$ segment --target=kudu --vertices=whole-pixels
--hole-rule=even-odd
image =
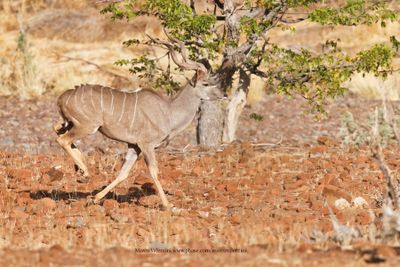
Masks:
[[[158,169],[154,149],[175,136],[189,125],[195,116],[202,99],[208,99],[223,96],[219,89],[206,83],[206,74],[198,72],[193,78],[172,100],[149,90],[144,90],[128,93],[97,85],[82,85],[66,91],[58,99],[58,105],[64,121],[55,125],[54,129],[58,135],[57,141],[72,158],[86,178],[89,174],[82,155],[73,142],[97,131],[112,139],[128,143],[128,151],[122,168],[116,179],[94,197],[93,202],[97,203],[111,190],[118,184],[127,178],[129,173],[140,153],[143,154],[151,176],[154,182],[164,208],[172,207],[167,200],[161,184],[158,179]]]

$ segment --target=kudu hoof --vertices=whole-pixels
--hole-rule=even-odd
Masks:
[[[101,200],[97,200],[95,197],[90,195],[90,196],[87,197],[85,206],[87,207],[90,206],[99,204],[99,201]]]
[[[89,176],[87,175],[83,175],[79,177],[78,176],[77,181],[79,183],[88,183],[89,181]]]
[[[172,214],[172,215],[177,216],[181,215],[181,214],[183,210],[182,208],[178,208],[174,206],[173,205],[170,209],[170,210]]]

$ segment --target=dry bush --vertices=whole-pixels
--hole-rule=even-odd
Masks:
[[[125,39],[129,37],[136,37],[144,36],[145,32],[152,35],[159,35],[161,32],[157,22],[149,18],[139,18],[131,22],[119,21],[112,21],[106,16],[100,14],[98,9],[89,8],[82,10],[56,9],[47,9],[36,14],[29,19],[29,30],[32,35],[37,38],[43,38],[63,40],[70,42],[85,43],[107,41],[115,41],[121,43]]]
[[[390,75],[385,79],[377,77],[372,74],[362,74],[358,73],[352,77],[350,81],[346,85],[350,90],[350,91],[369,98],[374,99],[384,99],[388,100],[395,101],[400,99],[400,91],[398,86],[400,79],[399,75]]]

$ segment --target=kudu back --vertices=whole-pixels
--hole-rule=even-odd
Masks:
[[[174,98],[170,99],[148,90],[142,90],[128,93],[97,85],[82,85],[66,91],[58,98],[58,106],[64,121],[55,125],[54,129],[58,135],[57,141],[72,158],[81,171],[84,177],[88,177],[89,173],[82,154],[73,142],[97,131],[112,139],[128,143],[128,150],[125,161],[117,178],[94,197],[93,201],[97,203],[120,182],[126,179],[139,154],[143,153],[146,162],[164,208],[171,208],[158,179],[158,169],[154,149],[170,139],[187,127],[193,119],[200,105],[202,98],[208,98],[212,95],[220,98],[221,94],[218,90],[200,82],[195,85],[188,83]]]

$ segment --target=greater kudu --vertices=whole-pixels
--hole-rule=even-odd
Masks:
[[[128,151],[122,168],[116,179],[93,198],[94,203],[98,203],[106,194],[122,181],[126,179],[139,154],[142,152],[164,208],[171,208],[158,178],[158,169],[155,154],[155,148],[172,138],[188,126],[193,119],[201,103],[201,98],[208,99],[212,97],[219,97],[223,94],[213,86],[207,84],[204,73],[198,71],[192,80],[172,99],[167,98],[149,90],[144,90],[128,93],[97,85],[82,85],[63,93],[58,99],[58,105],[64,121],[53,128],[59,136],[56,140],[72,158],[86,178],[89,174],[81,153],[73,143],[73,141],[84,137],[97,131],[112,139],[128,143]]]

